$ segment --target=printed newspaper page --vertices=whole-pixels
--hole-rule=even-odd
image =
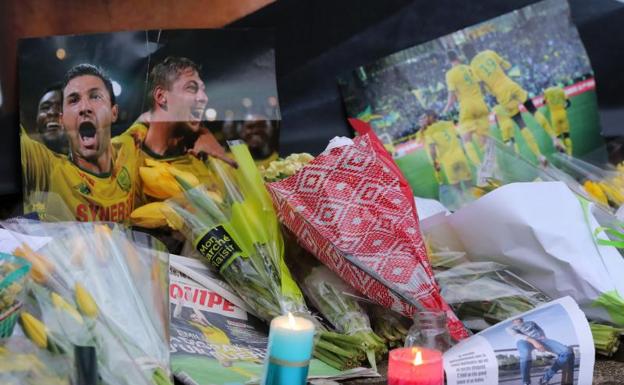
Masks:
[[[257,382],[262,374],[267,342],[268,328],[262,321],[246,310],[246,306],[234,293],[231,287],[222,281],[200,262],[193,259],[170,255],[170,288],[171,338],[170,342],[172,371],[179,381],[188,385],[238,385]],[[314,358],[310,363],[309,379],[323,378],[335,380],[360,377],[377,377],[378,373],[370,369],[358,368],[341,372]]]
[[[592,380],[594,361],[594,347],[590,329],[584,314],[572,298],[565,297],[540,306],[533,310],[507,320],[489,328],[455,346],[444,354],[444,365],[448,385],[487,384],[521,385],[526,384],[575,385],[591,384]]]

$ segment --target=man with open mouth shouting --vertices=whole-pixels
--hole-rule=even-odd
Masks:
[[[68,157],[57,154],[30,138],[22,131],[21,139],[22,163],[24,179],[25,211],[37,211],[44,220],[62,220],[75,219],[83,221],[101,220],[122,222],[126,220],[132,210],[139,155],[138,146],[132,138],[121,138],[111,145],[111,125],[117,120],[118,110],[110,79],[98,67],[88,64],[79,64],[66,73],[62,88],[62,121],[69,143]],[[61,214],[60,206],[66,206],[72,214]]]
[[[181,170],[194,174],[200,182],[210,188],[216,188],[216,179],[203,160],[207,156],[218,158],[232,166],[236,165],[234,161],[227,157],[223,149],[208,129],[204,128],[201,124],[208,101],[204,83],[200,76],[200,67],[189,59],[181,57],[168,57],[154,66],[150,73],[147,99],[150,103],[150,110],[142,115],[121,137],[129,135],[142,142],[142,157],[166,162]],[[141,195],[138,203],[145,203],[155,198]]]
[[[39,101],[36,122],[37,133],[40,137],[41,141],[50,149],[55,152],[66,155],[68,154],[68,144],[67,137],[61,122],[62,96],[61,84],[48,87]]]

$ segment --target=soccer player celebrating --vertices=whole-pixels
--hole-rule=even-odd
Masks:
[[[547,132],[551,130],[548,122],[544,116],[538,111],[528,96],[527,91],[523,89],[520,85],[508,77],[505,71],[511,69],[511,64],[498,55],[494,50],[484,50],[475,55],[474,47],[468,43],[462,47],[467,58],[473,57],[470,65],[475,75],[485,84],[486,88],[496,99],[498,104],[502,106],[506,109],[508,114],[518,126],[522,130],[526,129],[526,125],[522,118],[519,108],[521,104],[534,116],[537,121]],[[560,143],[556,138],[552,138],[556,147],[560,148]]]
[[[446,177],[446,182],[450,185],[458,185],[462,182],[471,180],[471,174],[467,159],[463,150],[460,139],[457,135],[453,122],[438,120],[435,112],[429,110],[422,114],[419,120],[425,143],[432,161],[435,170],[438,176],[438,180],[442,183],[443,179],[440,173],[443,171]]]
[[[544,101],[550,115],[550,126],[552,130],[549,134],[554,137],[557,137],[562,143],[566,153],[572,156],[572,142],[570,136],[570,130],[568,118],[566,111],[570,104],[570,102],[567,98],[564,90],[560,87],[550,87],[544,91]]]
[[[61,122],[62,94],[61,85],[57,84],[46,89],[38,104],[38,108],[36,122],[37,133],[45,145],[51,150],[57,153],[67,155],[68,153],[68,144],[66,134]]]
[[[76,220],[84,221],[101,220],[122,222],[126,220],[133,208],[133,195],[138,164],[138,149],[132,139],[119,141],[111,146],[111,125],[117,120],[118,110],[110,79],[98,67],[88,64],[80,64],[67,71],[62,88],[62,120],[69,142],[69,156],[60,155],[31,139],[23,130],[21,137],[22,166],[24,179],[25,211],[37,211],[43,220]],[[59,214],[58,201],[63,202],[71,214],[67,215]]]
[[[142,156],[168,163],[183,171],[189,172],[196,176],[201,183],[209,186],[214,185],[215,179],[211,171],[200,158],[204,155],[216,157],[233,166],[235,162],[226,156],[224,150],[209,131],[200,125],[208,100],[203,82],[199,75],[199,67],[190,59],[178,57],[168,57],[150,71],[148,99],[152,107],[121,136],[132,136],[141,142]]]
[[[446,106],[443,111],[443,115],[454,105],[456,101],[459,103],[459,129],[467,151],[471,161],[475,164],[479,164],[480,162],[473,144],[473,136],[476,135],[479,145],[483,145],[488,134],[489,128],[488,108],[481,91],[480,80],[474,75],[470,66],[461,63],[457,54],[454,50],[447,53],[452,68],[446,72],[446,81],[448,92],[448,97]]]

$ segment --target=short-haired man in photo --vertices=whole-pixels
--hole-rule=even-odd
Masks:
[[[555,361],[539,380],[539,385],[548,384],[559,370],[563,370],[570,382],[562,381],[562,385],[572,384],[572,380],[575,360],[573,349],[557,341],[547,338],[543,329],[535,321],[526,321],[520,317],[513,320],[511,326],[507,328],[507,332],[516,338],[516,343],[520,356],[520,365],[522,384],[524,385],[531,384],[531,378],[530,374],[532,362],[532,354],[533,350],[537,350],[541,352],[550,352],[556,355]]]
[[[110,78],[99,68],[90,64],[78,64],[66,73],[62,88],[62,121],[69,143],[69,151],[67,156],[56,153],[33,139],[22,128],[21,143],[25,211],[36,211],[42,219],[53,219],[89,221],[98,220],[124,222],[133,209],[133,195],[135,186],[139,155],[138,147],[130,137],[111,145],[111,125],[117,120],[118,110]],[[59,200],[67,207],[73,218],[57,217]]]
[[[61,121],[62,105],[62,89],[61,84],[56,84],[47,88],[44,92],[38,103],[36,121],[36,134],[38,134],[41,140],[48,148],[57,153],[67,155],[68,153],[68,143],[66,134]]]
[[[271,121],[265,115],[255,114],[249,114],[241,125],[239,131],[239,136],[248,146],[251,154],[254,159],[257,166],[262,167],[267,167],[273,161],[278,159],[279,155],[274,149],[271,142],[274,128]]]
[[[235,167],[235,162],[226,156],[225,151],[210,132],[201,125],[208,100],[204,83],[200,76],[200,67],[191,60],[181,57],[167,57],[152,69],[149,76],[149,89],[147,97],[150,104],[150,110],[144,113],[122,136],[130,135],[141,142],[142,156],[169,163],[179,169],[194,174],[201,183],[209,186],[215,183],[214,176],[203,160],[206,155],[220,159]]]

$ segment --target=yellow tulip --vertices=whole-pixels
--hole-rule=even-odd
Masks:
[[[52,271],[54,271],[54,264],[44,256],[35,252],[26,244],[22,244],[21,246],[15,249],[12,253],[13,255],[21,257],[31,263],[31,276],[37,283],[44,284]]]
[[[588,194],[602,204],[608,206],[608,199],[600,185],[589,180],[584,182],[584,188]]]
[[[181,229],[183,222],[182,218],[164,202],[154,202],[142,206],[136,209],[131,213],[130,218],[132,224],[146,228],[156,228],[168,226],[175,230]]]
[[[46,328],[44,324],[40,321],[27,312],[22,312],[20,316],[20,323],[23,329],[25,334],[29,337],[34,344],[43,349],[46,349],[48,345],[48,340]]]
[[[199,181],[196,176],[191,173],[180,170],[167,163],[147,158],[145,161],[146,167],[140,167],[139,172],[143,185],[143,190],[145,194],[154,198],[162,200],[167,199],[173,196],[180,194],[182,191],[176,177],[183,180],[187,184],[194,187],[198,185]]]
[[[197,177],[191,173],[177,169],[175,166],[169,165],[168,170],[173,176],[183,180],[186,184],[191,186],[194,187],[198,186],[200,183]]]
[[[137,208],[130,213],[130,218],[132,225],[148,228],[157,228],[167,226],[167,221],[161,209],[162,207],[167,205],[163,202],[153,202]]]
[[[147,167],[140,167],[139,172],[143,185],[143,191],[148,195],[161,200],[167,199],[180,193],[181,190],[176,180],[169,170],[170,165],[166,163],[156,161],[148,158],[144,160]]]
[[[80,314],[77,310],[58,294],[53,292],[51,295],[51,300],[56,309],[67,312],[74,319],[81,324],[84,322]]]
[[[613,186],[611,184],[602,182],[598,184],[599,186],[613,203],[615,203],[618,207],[623,204],[624,204],[624,193],[623,193]]]
[[[78,281],[75,285],[75,292],[76,302],[81,313],[86,316],[90,318],[96,318],[98,315],[98,308],[96,303],[91,295]]]

